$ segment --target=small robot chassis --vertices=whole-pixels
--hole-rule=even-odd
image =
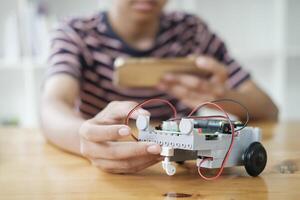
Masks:
[[[136,125],[139,132],[138,140],[141,141],[153,142],[161,145],[162,149],[161,156],[163,156],[162,167],[169,176],[176,174],[176,168],[172,163],[172,162],[182,163],[188,160],[196,160],[198,169],[203,168],[213,169],[216,168],[221,168],[232,139],[232,135],[230,125],[228,121],[221,119],[202,119],[182,118],[176,121],[172,120],[163,121],[159,126],[153,128],[150,124],[150,116],[139,115],[136,121]],[[247,172],[251,176],[258,176],[265,168],[267,160],[267,154],[265,149],[260,142],[261,138],[261,132],[259,128],[255,127],[245,127],[238,129],[238,128],[243,126],[243,123],[237,121],[233,121],[232,124],[237,131],[235,131],[234,144],[226,162],[225,162],[223,167],[244,166]]]

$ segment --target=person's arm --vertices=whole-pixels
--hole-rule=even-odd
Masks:
[[[204,102],[227,98],[238,101],[246,106],[250,113],[251,120],[276,120],[278,117],[278,110],[276,106],[272,101],[250,78],[249,74],[242,67],[229,53],[225,44],[220,37],[210,30],[210,29],[206,23],[197,17],[190,15],[189,17],[189,23],[193,22],[194,32],[193,43],[196,45],[193,50],[193,55],[200,55],[196,62],[197,66],[211,72],[212,76],[207,79],[189,75],[182,75],[174,74],[165,77],[160,86],[162,90],[178,98],[185,104],[191,108],[193,108]],[[228,103],[223,103],[222,106],[229,112],[236,115],[241,119],[246,118],[245,111],[238,106]]]
[[[44,86],[41,104],[41,123],[43,130],[43,132],[48,140],[55,145],[75,154],[80,154],[80,148],[78,131],[83,122],[85,121],[74,108],[77,99],[79,95],[79,85],[78,80],[68,75],[61,74],[50,77],[46,82]]]
[[[159,161],[160,146],[156,144],[151,143],[124,141],[119,143],[119,139],[130,136],[131,131],[129,126],[122,125],[122,121],[131,109],[138,104],[134,102],[112,102],[96,116],[92,119],[86,120],[81,117],[75,109],[75,104],[79,97],[79,85],[78,80],[69,75],[64,74],[60,74],[49,77],[45,83],[42,100],[41,109],[41,119],[43,132],[46,138],[53,144],[65,150],[85,157],[90,160],[92,164],[105,171],[116,173],[131,173],[139,171]],[[141,109],[134,113],[133,117],[137,117],[137,113],[148,114],[147,111]]]
[[[243,82],[238,88],[230,89],[226,84],[228,77],[227,69],[224,65],[213,58],[205,56],[197,58],[197,66],[211,72],[212,76],[208,79],[206,79],[190,75],[178,74],[170,74],[166,75],[159,86],[160,89],[165,91],[176,97],[191,108],[193,108],[204,102],[220,99],[232,99],[238,101],[247,107],[252,120],[277,120],[278,116],[278,110],[276,106],[269,97],[250,80],[250,79]],[[246,115],[245,111],[238,106],[226,103],[222,104],[226,111],[236,115],[240,118],[244,119]]]
[[[229,99],[233,99],[244,104],[247,108],[249,112],[250,116],[250,120],[263,120],[278,121],[278,112],[279,112],[277,107],[268,95],[261,90],[252,80],[248,80],[243,83],[235,90],[227,90],[223,98]],[[238,116],[243,119],[245,116],[245,111],[237,106],[233,106],[232,104],[224,103],[221,105],[229,112]]]

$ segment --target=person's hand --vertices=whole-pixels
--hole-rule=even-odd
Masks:
[[[134,173],[146,168],[158,162],[162,158],[159,156],[161,149],[159,145],[152,143],[125,141],[116,141],[118,140],[127,137],[131,134],[131,129],[127,126],[122,124],[124,119],[131,109],[135,107],[138,104],[134,102],[111,102],[105,109],[92,119],[86,121],[82,125],[79,131],[80,139],[80,149],[82,155],[90,160],[92,164],[107,172],[116,173]],[[149,114],[146,110],[140,109],[133,113],[132,118],[136,118],[138,114]]]
[[[214,100],[216,99],[223,98],[227,90],[226,85],[226,81],[228,78],[228,73],[225,66],[211,57],[201,56],[196,59],[196,64],[199,69],[203,69],[209,72],[212,75],[208,77],[210,78],[205,78],[194,75],[182,74],[166,74],[163,78],[157,88],[179,99],[183,103],[192,108],[197,106],[201,103]]]

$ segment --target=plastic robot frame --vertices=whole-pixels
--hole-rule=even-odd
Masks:
[[[226,101],[236,103],[245,108],[244,106],[234,100],[226,99],[205,103],[194,109],[187,117],[177,119],[175,107],[165,100],[159,99],[151,99],[136,106],[127,116],[127,125],[131,114],[140,107],[154,101],[161,101],[166,103],[174,110],[174,118],[164,121],[155,127],[151,126],[150,120],[150,116],[143,115],[139,115],[136,121],[136,126],[138,130],[138,138],[132,136],[139,141],[153,142],[161,145],[162,149],[161,156],[163,156],[162,166],[166,173],[171,176],[176,173],[176,167],[171,162],[183,163],[188,160],[196,160],[198,171],[201,177],[208,180],[212,180],[219,177],[225,167],[244,166],[247,172],[251,176],[258,176],[265,168],[267,160],[267,154],[265,149],[261,143],[261,130],[256,127],[247,127],[248,120],[244,123],[237,121],[231,121],[226,112],[216,103]],[[194,112],[207,105],[215,106],[219,110],[225,115],[211,116],[192,116]],[[215,177],[207,177],[202,174],[201,168],[216,169],[218,167],[219,171]]]

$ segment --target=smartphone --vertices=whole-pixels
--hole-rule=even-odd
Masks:
[[[207,77],[211,74],[207,71],[197,67],[195,61],[196,57],[187,57],[185,58],[117,58],[114,63],[115,70],[114,74],[113,81],[115,85],[120,87],[139,88],[149,88],[157,86],[161,79],[164,74],[169,73],[182,73],[195,75],[203,77]]]

